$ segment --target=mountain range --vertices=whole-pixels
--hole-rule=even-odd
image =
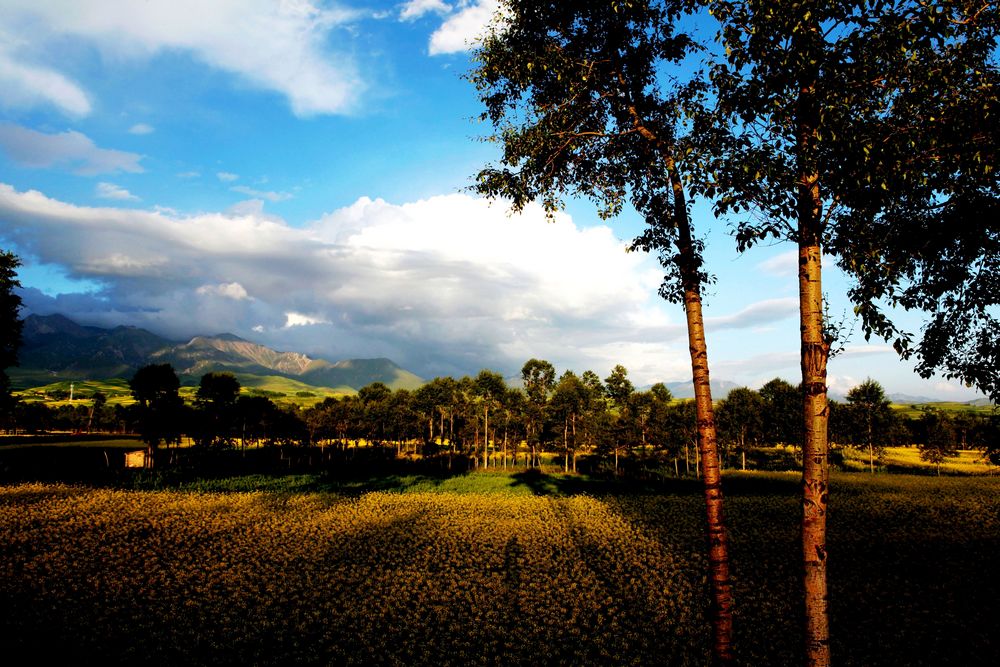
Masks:
[[[334,362],[293,352],[280,352],[231,334],[195,337],[186,342],[172,341],[141,328],[120,326],[111,329],[81,325],[62,315],[55,314],[46,316],[30,315],[24,319],[22,346],[19,351],[19,367],[7,370],[14,384],[18,389],[44,385],[61,380],[129,378],[142,366],[153,363],[171,363],[183,384],[196,384],[205,373],[227,371],[252,381],[261,377],[274,376],[291,379],[308,385],[351,391],[377,381],[396,389],[413,389],[423,384],[423,379],[385,358],[343,360]]]
[[[169,340],[142,328],[121,325],[110,329],[79,324],[62,315],[30,315],[24,319],[22,346],[19,351],[20,366],[6,369],[15,389],[26,389],[62,381],[128,379],[142,366],[152,363],[170,363],[184,384],[195,386],[206,372],[233,372],[243,385],[249,387],[274,386],[277,378],[282,378],[281,384],[295,391],[315,387],[350,393],[372,382],[382,382],[394,389],[414,389],[424,383],[423,379],[386,358],[331,361],[295,352],[280,352],[229,333],[206,336],[196,336],[185,342]],[[923,396],[890,393],[888,397],[897,404],[922,404],[942,400]],[[693,398],[693,384],[689,381],[665,383],[675,398]],[[715,399],[721,399],[739,385],[729,381],[712,379],[712,392]],[[507,378],[509,386],[521,386],[518,376]],[[969,405],[990,405],[988,399],[981,399]],[[843,401],[845,397],[831,393],[831,398]]]

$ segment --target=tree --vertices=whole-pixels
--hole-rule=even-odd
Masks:
[[[102,391],[96,391],[92,397],[92,404],[88,414],[87,428],[87,432],[90,433],[95,421],[95,416],[99,430],[103,422],[103,413],[107,403],[107,397]]]
[[[407,389],[397,389],[391,393],[386,402],[386,428],[389,439],[396,443],[397,456],[406,447],[409,442],[416,439],[422,430],[419,415],[414,406],[414,394]]]
[[[591,392],[582,380],[571,371],[566,371],[560,378],[555,387],[551,400],[550,407],[554,414],[562,420],[563,432],[564,472],[570,472],[570,458],[572,454],[572,470],[576,473],[576,457],[578,445],[577,430],[578,426],[589,407]]]
[[[6,373],[8,367],[17,365],[17,352],[21,342],[21,335],[23,323],[20,318],[21,298],[14,290],[21,287],[15,270],[21,265],[19,259],[12,253],[0,250],[0,423],[13,416],[14,404],[11,394],[10,380]]]
[[[800,445],[802,438],[802,395],[800,390],[785,380],[775,377],[760,388],[759,393],[764,403],[764,412],[763,435],[765,442],[771,445],[787,444]]]
[[[741,455],[741,468],[746,471],[746,452],[749,447],[757,444],[763,439],[764,425],[764,401],[758,393],[745,387],[739,387],[730,391],[726,398],[721,401],[717,409],[719,429],[724,438],[735,444]]]
[[[894,2],[885,10],[883,35],[869,43],[860,43],[859,62],[879,78],[881,90],[872,103],[852,112],[853,137],[838,146],[836,182],[829,185],[841,208],[832,245],[841,265],[856,281],[850,292],[867,336],[873,333],[891,341],[903,358],[915,358],[917,372],[925,378],[937,372],[975,386],[995,399],[1000,397],[1000,326],[996,311],[1000,264],[1000,185],[997,168],[1000,159],[1000,69],[996,56],[1000,26],[1000,5],[982,0],[942,0],[934,3]],[[925,313],[923,335],[918,338],[892,321],[891,306]]]
[[[506,392],[507,388],[502,375],[493,371],[482,369],[474,380],[474,394],[479,397],[483,408],[484,439],[483,460],[483,468],[488,469],[490,436],[489,423],[489,410],[502,400]]]
[[[363,437],[371,443],[383,444],[386,438],[386,424],[389,417],[387,409],[389,400],[393,391],[384,383],[376,381],[359,389],[357,396],[363,410],[363,420],[364,430]]]
[[[969,233],[946,222],[944,235],[954,234],[957,240],[944,244],[930,243],[919,218],[940,216],[973,228],[996,216],[996,58],[997,4],[977,0],[763,3],[751,0],[709,2],[726,56],[711,66],[712,104],[695,122],[713,160],[708,168],[715,178],[709,187],[720,215],[749,209],[755,217],[739,227],[741,249],[767,237],[786,237],[798,245],[803,416],[803,554],[805,569],[806,656],[808,664],[829,665],[826,523],[828,472],[826,373],[831,331],[823,316],[821,253],[823,246],[840,254],[842,266],[859,277],[859,288],[851,293],[868,329],[891,336],[896,332],[877,305],[885,297],[890,304],[925,308],[935,315],[925,334],[923,373],[940,365],[960,376],[991,384],[996,378],[1000,327],[984,307],[996,302],[995,277],[999,266],[994,231]],[[916,291],[907,294],[894,289],[900,280],[915,278]],[[896,337],[897,350],[907,351],[906,337]],[[974,324],[971,337],[962,324]]]
[[[854,428],[855,442],[859,441],[868,448],[870,472],[874,474],[874,464],[877,450],[880,459],[885,445],[888,440],[893,414],[890,408],[890,402],[879,382],[869,379],[848,391],[846,398],[850,407],[850,417]]]
[[[232,373],[223,373],[210,372],[202,376],[196,395],[196,407],[200,410],[202,418],[202,444],[208,445],[219,444],[228,445],[234,436],[233,430],[236,424],[236,406],[241,387],[240,383]]]
[[[548,401],[548,396],[555,386],[555,369],[550,362],[533,358],[523,364],[521,373],[523,386],[528,399],[527,429],[529,444],[531,448],[531,465],[537,465],[537,457],[536,448],[540,442],[544,411]]]
[[[525,394],[516,388],[509,388],[504,393],[500,401],[503,414],[503,438],[502,465],[506,470],[508,458],[508,437],[513,435],[515,443],[520,442],[522,434],[526,435],[524,416],[527,405]],[[514,462],[516,465],[516,447],[514,453]]]
[[[706,510],[712,603],[713,655],[718,663],[732,662],[732,597],[728,566],[728,549],[722,510],[722,490],[709,377],[700,288],[709,279],[703,269],[701,244],[693,235],[683,177],[689,146],[676,135],[683,122],[685,100],[691,91],[682,85],[663,90],[671,71],[695,50],[690,36],[674,30],[683,2],[586,3],[555,0],[504,0],[497,20],[476,53],[477,65],[471,76],[485,105],[483,118],[491,122],[503,147],[502,167],[488,167],[480,172],[476,188],[482,195],[509,198],[515,211],[533,200],[541,200],[546,211],[553,212],[567,193],[592,198],[606,217],[619,213],[627,199],[648,223],[631,247],[656,252],[667,274],[660,294],[685,308],[698,418]]]
[[[614,405],[620,409],[626,409],[630,398],[635,391],[634,386],[627,376],[628,373],[626,368],[619,363],[613,368],[611,374],[604,380],[605,392]]]
[[[690,474],[689,449],[694,446],[696,472],[700,473],[700,461],[697,448],[699,435],[696,405],[694,401],[688,400],[674,401],[666,408],[663,427],[669,441],[677,444],[678,449],[683,445],[685,461],[685,473]]]
[[[991,415],[990,417],[982,419],[977,430],[976,439],[986,459],[994,466],[1000,466],[1000,418],[996,415]]]
[[[671,428],[673,397],[668,388],[662,383],[655,383],[647,393],[649,413],[645,421],[646,439],[652,445],[653,449],[673,458],[675,473],[679,477],[678,457],[680,450],[680,440],[672,437]]]
[[[183,403],[178,394],[180,382],[171,364],[152,364],[140,368],[129,382],[131,392],[138,405],[139,426],[141,436],[148,448],[147,466],[152,467],[156,449],[161,442],[172,443],[179,443],[182,430],[181,420]]]
[[[918,421],[918,428],[917,441],[921,459],[934,464],[938,475],[940,475],[940,465],[948,458],[957,456],[957,445],[953,425],[950,418],[942,412],[931,408],[925,410]]]

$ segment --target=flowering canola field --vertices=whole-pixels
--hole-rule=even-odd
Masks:
[[[70,655],[76,662],[114,664],[573,664],[700,665],[709,662],[700,497],[688,487],[675,493],[547,496],[494,493],[215,493],[180,491],[134,491],[28,484],[0,488],[0,637],[5,651],[30,655],[41,665]],[[910,650],[928,664],[991,664],[997,647],[983,623],[998,591],[995,576],[982,577],[973,567],[996,568],[998,480],[873,481],[856,476],[840,483],[831,508],[833,630],[840,664],[920,664],[898,652]],[[741,664],[799,663],[795,479],[732,479],[729,506],[737,603],[737,638]]]

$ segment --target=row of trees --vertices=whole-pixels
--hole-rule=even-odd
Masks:
[[[305,410],[277,407],[268,397],[240,396],[240,382],[229,373],[208,373],[201,378],[193,406],[185,406],[178,393],[179,381],[170,365],[151,365],[140,369],[129,383],[137,404],[110,410],[99,393],[90,407],[60,408],[91,429],[113,419],[117,427],[137,430],[151,447],[179,441],[183,433],[205,448],[273,444],[347,445],[361,441],[396,448],[398,454],[446,453],[468,457],[484,468],[513,465],[538,466],[540,451],[560,453],[565,471],[576,471],[577,457],[582,451],[609,462],[617,473],[622,454],[673,462],[675,473],[700,472],[701,460],[697,452],[697,410],[694,401],[675,400],[662,382],[638,392],[620,364],[603,381],[591,370],[580,375],[568,370],[558,377],[551,362],[531,358],[521,369],[522,388],[509,387],[499,373],[483,369],[476,377],[438,377],[416,390],[392,390],[380,381],[361,388],[355,397],[329,398]],[[831,440],[867,448],[872,469],[887,444],[916,445],[937,463],[961,447],[995,447],[995,422],[967,413],[947,414],[929,410],[916,419],[902,419],[891,409],[880,385],[871,379],[849,391],[844,405],[831,401]],[[797,444],[802,439],[797,411],[802,399],[802,389],[776,378],[757,391],[738,387],[715,405],[722,462],[746,468],[747,453],[762,446]]]

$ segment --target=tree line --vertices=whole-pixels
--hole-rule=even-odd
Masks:
[[[227,372],[203,374],[192,403],[186,404],[179,395],[180,380],[169,364],[149,365],[139,370],[129,382],[135,404],[111,406],[100,391],[76,404],[50,407],[41,402],[21,401],[15,405],[11,427],[30,433],[53,431],[139,433],[151,450],[189,438],[196,446],[209,449],[243,448],[261,446],[333,446],[344,450],[359,443],[395,449],[396,456],[439,456],[483,468],[540,467],[542,454],[555,455],[565,472],[577,472],[578,457],[587,456],[589,472],[602,468],[609,472],[671,469],[676,476],[700,474],[696,406],[693,400],[675,399],[663,383],[641,390],[634,387],[624,366],[618,364],[603,381],[594,371],[557,373],[551,362],[532,358],[522,366],[519,386],[509,386],[501,374],[485,369],[474,376],[436,378],[415,390],[393,389],[378,381],[351,395],[327,398],[308,408],[277,404],[268,397],[242,394],[239,379]],[[925,407],[917,417],[904,417],[892,408],[879,382],[868,380],[849,391],[844,403],[830,400],[830,438],[833,443],[865,449],[872,473],[888,446],[917,446],[925,460],[937,464],[965,449],[981,449],[999,465],[998,418],[969,411],[945,412]],[[777,377],[756,390],[739,386],[714,405],[722,466],[743,469],[794,465],[794,460],[774,461],[760,449],[787,446],[795,452],[801,441],[801,388]]]

